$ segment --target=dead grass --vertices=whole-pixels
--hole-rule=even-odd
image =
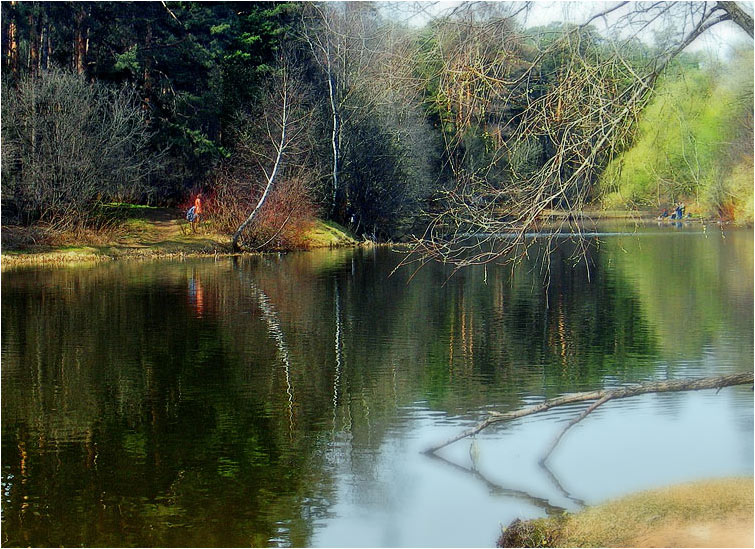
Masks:
[[[56,231],[49,227],[37,225],[32,227],[6,226],[2,227],[2,267],[21,264],[48,264],[104,261],[120,258],[150,258],[224,253],[230,250],[230,240],[227,235],[217,234],[210,225],[205,224],[195,233],[191,232],[180,211],[163,208],[132,208],[115,222],[105,223],[97,227],[79,227],[65,231]]]
[[[537,529],[528,536],[536,543],[528,546],[591,547],[637,547],[676,546],[678,542],[685,546],[753,546],[753,478],[740,478],[697,482],[643,492],[587,509],[582,512],[564,517],[528,521]],[[505,531],[500,542],[507,541]],[[546,545],[537,541],[547,539]],[[509,538],[514,539],[510,532]]]

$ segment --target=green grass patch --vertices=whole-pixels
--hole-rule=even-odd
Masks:
[[[346,228],[332,221],[326,221],[317,219],[303,231],[300,237],[303,247],[309,249],[358,245],[357,237]]]
[[[72,235],[63,234],[57,235],[55,240],[43,245],[33,244],[4,245],[2,258],[4,267],[42,263],[47,264],[108,260],[118,258],[149,258],[230,253],[230,235],[217,233],[210,224],[204,222],[197,233],[191,232],[188,223],[184,223],[177,210],[162,208],[140,207],[132,209],[140,215],[124,218],[116,225],[109,225],[107,230],[81,231]],[[297,238],[297,244],[294,249],[310,249],[358,246],[359,242],[351,232],[334,222],[317,220],[305,225]]]
[[[103,208],[108,209],[114,210],[135,211],[147,211],[160,209],[160,207],[143,205],[124,203],[112,202],[114,203],[109,203],[103,204]]]

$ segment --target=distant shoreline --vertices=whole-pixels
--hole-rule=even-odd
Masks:
[[[12,244],[15,234],[32,230],[27,227],[3,226],[3,246],[1,262],[3,268],[21,265],[47,265],[104,262],[122,259],[136,260],[177,259],[196,257],[226,257],[275,252],[286,252],[325,248],[352,247],[366,244],[361,242],[345,228],[334,223],[315,220],[310,230],[301,237],[306,246],[295,250],[284,249],[276,250],[232,252],[230,235],[221,234],[204,228],[196,233],[191,233],[177,211],[166,208],[149,208],[145,216],[128,220],[125,235],[109,241],[98,243],[84,241],[60,246]],[[658,220],[656,213],[645,210],[587,210],[577,213],[558,210],[546,210],[534,229],[557,227],[566,222],[580,222],[623,221],[673,223],[671,219]],[[712,223],[717,221],[696,217],[683,219],[684,222]],[[398,246],[408,246],[400,243],[389,243]]]
[[[104,262],[122,259],[150,260],[157,259],[180,259],[192,257],[228,257],[280,251],[295,251],[285,249],[277,250],[232,252],[230,235],[214,232],[209,224],[201,227],[196,233],[192,231],[179,210],[164,208],[141,208],[124,221],[112,235],[93,233],[83,235],[59,236],[60,244],[35,244],[34,227],[3,226],[2,268],[23,265],[47,265]],[[334,223],[315,219],[300,237],[302,245],[300,249],[310,249],[359,246],[365,243],[360,242],[344,228]]]

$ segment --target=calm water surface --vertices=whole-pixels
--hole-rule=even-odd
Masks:
[[[409,271],[388,276],[403,256],[387,249],[329,251],[258,258],[164,262],[116,262],[100,266],[6,270],[2,276],[2,543],[8,546],[493,546],[501,527],[517,517],[534,517],[575,509],[640,489],[695,479],[753,474],[753,394],[751,387],[639,397],[606,404],[564,437],[544,469],[537,462],[557,432],[584,407],[577,406],[534,416],[478,434],[479,461],[473,470],[466,439],[430,458],[419,452],[484,417],[489,410],[507,411],[565,393],[649,380],[714,375],[753,370],[753,232],[661,227],[610,231],[591,241],[586,262],[571,259],[573,246],[565,242],[552,254],[549,286],[533,258],[513,268],[471,268],[449,278],[450,270],[429,264],[408,283]]]

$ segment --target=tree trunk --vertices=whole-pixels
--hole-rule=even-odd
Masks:
[[[35,13],[38,9],[37,3],[34,3],[34,7],[30,12],[28,17],[29,29],[29,59],[28,68],[30,74],[35,75],[38,73],[39,65],[39,46],[38,17],[35,17]]]
[[[339,178],[341,139],[341,120],[338,96],[338,86],[340,81],[342,87],[345,80],[346,65],[341,67],[343,74],[336,75],[338,68],[333,58],[331,35],[332,31],[327,16],[317,5],[313,3],[313,10],[317,13],[316,17],[325,28],[320,28],[325,38],[317,38],[317,31],[311,34],[307,28],[306,19],[302,19],[304,31],[304,38],[309,46],[315,60],[326,75],[328,87],[328,96],[331,108],[332,122],[331,144],[332,152],[332,166],[331,173],[333,185],[330,200],[330,213],[332,218],[336,217],[338,208],[339,190]],[[336,46],[336,56],[339,51]]]
[[[461,439],[475,434],[495,423],[516,419],[548,410],[562,405],[594,400],[599,401],[598,405],[608,400],[615,400],[650,393],[673,392],[716,388],[753,383],[753,372],[746,373],[698,379],[676,380],[646,383],[610,390],[602,390],[570,394],[547,400],[539,404],[506,413],[491,412],[489,417],[476,425],[439,444],[426,449],[423,453],[432,453]],[[588,412],[597,407],[590,408]]]
[[[47,52],[45,60],[45,69],[48,69],[51,63],[53,56],[53,48],[52,31],[53,27],[52,23],[50,23],[48,18],[47,32],[46,47]]]
[[[286,133],[288,121],[289,99],[287,91],[288,81],[284,74],[283,89],[283,99],[281,125],[281,134],[279,143],[277,147],[277,152],[275,162],[272,170],[268,178],[268,182],[262,195],[255,208],[248,217],[238,228],[235,232],[232,238],[232,247],[233,251],[240,251],[239,242],[241,235],[245,228],[252,223],[272,190],[283,158],[283,154],[287,144],[287,133]]]
[[[731,1],[718,1],[717,6],[726,11],[732,21],[745,31],[753,39],[753,17],[740,8],[737,2]]]
[[[333,154],[332,163],[332,169],[333,187],[332,194],[331,215],[335,216],[338,205],[337,202],[339,187],[338,177],[340,154],[340,118],[338,113],[334,79],[333,78],[329,51],[326,55],[327,71],[329,96],[332,114],[333,124],[331,141]]]
[[[86,46],[87,40],[84,22],[87,16],[86,10],[82,7],[77,11],[75,19],[74,55],[74,68],[78,74],[83,74],[86,66]]]
[[[8,28],[8,58],[7,62],[10,70],[14,77],[18,77],[18,30],[16,20],[16,10],[17,2],[12,0],[10,10],[10,20]]]
[[[39,44],[40,44],[39,53],[39,64],[40,70],[46,70],[48,67],[48,51],[47,44],[49,33],[49,26],[47,22],[45,22],[41,29]]]

